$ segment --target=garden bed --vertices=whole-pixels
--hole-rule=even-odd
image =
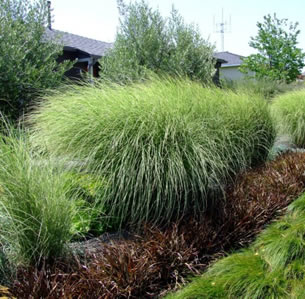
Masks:
[[[279,156],[276,160],[240,175],[233,186],[227,189],[226,201],[216,210],[205,214],[202,220],[187,218],[162,230],[147,226],[145,230],[133,239],[116,241],[108,243],[95,243],[94,247],[98,246],[99,250],[87,256],[87,262],[76,260],[68,264],[62,263],[40,269],[20,269],[18,278],[12,288],[12,292],[19,298],[25,298],[30,294],[47,296],[51,294],[55,296],[90,297],[104,296],[108,298],[126,297],[133,298],[159,296],[171,289],[180,286],[190,274],[197,274],[205,269],[214,260],[226,254],[226,252],[246,246],[274,217],[281,215],[289,203],[305,191],[305,153],[287,153]]]

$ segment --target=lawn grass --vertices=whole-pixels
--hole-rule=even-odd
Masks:
[[[277,221],[272,224],[263,231],[251,247],[240,252],[232,254],[225,258],[218,261],[202,276],[197,278],[185,288],[178,292],[165,297],[167,298],[302,298],[305,292],[305,286],[304,282],[305,274],[305,265],[304,261],[305,253],[305,242],[304,238],[305,230],[304,220],[305,194],[289,206],[287,214]],[[221,297],[216,297],[218,293]]]
[[[277,128],[278,134],[286,134],[290,136],[295,145],[299,147],[305,147],[305,89],[296,91],[290,92],[277,97],[272,101],[271,108],[273,118]]]
[[[108,186],[104,199],[111,220],[117,221],[119,228],[129,223],[138,227],[145,221],[161,225],[176,219],[189,212],[197,216],[215,204],[215,199],[219,199],[226,185],[240,171],[248,167],[264,161],[273,142],[275,133],[266,103],[259,97],[242,93],[238,94],[214,88],[205,88],[195,82],[165,78],[161,79],[155,78],[148,82],[131,86],[103,85],[73,86],[44,98],[36,111],[29,116],[29,121],[33,127],[33,142],[44,151],[52,155],[63,156],[84,161],[91,167],[91,172],[97,172],[108,181]]]

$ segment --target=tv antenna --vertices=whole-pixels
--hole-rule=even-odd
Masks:
[[[217,23],[215,23],[215,15],[213,21],[214,32],[222,34],[221,35],[221,50],[223,53],[224,49],[224,37],[225,33],[227,33],[231,32],[231,14],[229,17],[229,21],[225,20],[224,17],[224,11],[222,8],[222,11],[221,22]]]

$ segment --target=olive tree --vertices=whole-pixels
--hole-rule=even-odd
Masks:
[[[71,63],[65,62],[59,65],[56,60],[58,56],[62,53],[63,47],[45,38],[45,33],[48,20],[48,11],[47,2],[42,0],[30,1],[32,0],[0,0],[0,106],[1,112],[15,119],[23,113],[28,108],[31,103],[44,89],[55,87],[62,81],[64,73],[71,67]]]
[[[214,48],[207,41],[203,39],[197,26],[186,24],[177,11],[173,8],[169,18],[162,17],[158,9],[152,9],[145,0],[134,2],[127,5],[123,0],[118,0],[118,5],[120,17],[120,25],[116,37],[113,48],[106,56],[101,59],[101,71],[100,73],[103,78],[114,80],[119,82],[138,79],[146,75],[147,72],[162,73],[173,75],[186,76],[192,79],[199,80],[206,83],[211,81],[215,71],[215,60],[213,56],[213,52]]]

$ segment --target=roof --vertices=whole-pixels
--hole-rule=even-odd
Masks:
[[[62,44],[66,49],[68,48],[77,49],[89,54],[90,55],[99,58],[106,55],[107,50],[113,47],[113,43],[110,43],[97,40],[70,33],[58,30],[46,28],[46,38],[48,39],[57,41]],[[227,60],[228,54],[233,56],[242,57],[242,56],[237,55],[227,52],[221,52],[213,54],[218,62],[222,63],[222,67],[230,64],[228,59]]]
[[[226,67],[239,66],[241,65],[243,61],[241,60],[245,57],[243,56],[226,51],[224,52],[219,52],[214,54],[214,55],[216,58],[225,60],[227,62],[222,64],[222,67]]]
[[[108,49],[112,48],[113,44],[77,35],[57,30],[46,28],[46,35],[47,39],[56,40],[63,44],[64,47],[69,48],[77,49],[87,53],[92,56],[101,57],[105,55]]]

